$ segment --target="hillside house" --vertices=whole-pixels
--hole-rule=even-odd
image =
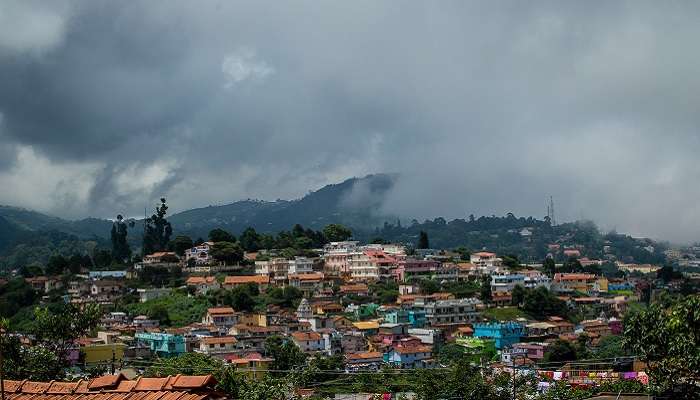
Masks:
[[[320,333],[314,332],[295,332],[291,334],[292,341],[305,353],[311,353],[316,352],[323,351],[325,346],[323,338]]]
[[[215,276],[191,276],[186,280],[186,284],[188,288],[192,289],[198,294],[204,295],[211,291],[220,289],[221,287]]]
[[[212,308],[208,308],[207,312],[203,318],[202,323],[206,325],[214,325],[219,328],[225,328],[227,329],[232,327],[238,323],[238,316],[231,307],[216,307]]]

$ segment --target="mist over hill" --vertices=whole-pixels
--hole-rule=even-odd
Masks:
[[[441,217],[422,221],[388,214],[387,195],[400,177],[395,175],[376,174],[358,178],[353,178],[312,191],[300,199],[269,201],[247,199],[223,205],[215,205],[178,212],[168,216],[175,235],[189,235],[192,239],[206,238],[213,228],[222,228],[237,235],[250,226],[260,233],[274,233],[290,230],[296,223],[316,231],[333,222],[351,227],[355,239],[365,242],[381,239],[410,245],[415,244],[421,231],[427,232],[430,238],[430,245],[435,248],[465,247],[472,250],[487,249],[501,253],[518,255],[524,261],[539,261],[546,256],[548,243],[584,246],[589,256],[602,257],[603,242],[617,242],[615,257],[624,261],[655,262],[662,261],[664,245],[645,239],[637,239],[615,233],[602,234],[593,222],[567,223],[552,227],[547,220],[530,217],[517,217],[510,213],[505,216],[466,216],[448,221]],[[16,207],[1,206],[0,211],[0,263],[4,259],[6,265],[16,265],[29,262],[42,262],[53,253],[64,253],[99,246],[108,249],[112,220],[92,218],[71,221]],[[128,236],[131,249],[140,249],[142,237],[142,220],[134,220]],[[651,245],[655,251],[643,250]]]

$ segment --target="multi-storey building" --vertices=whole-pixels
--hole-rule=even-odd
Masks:
[[[212,308],[209,308],[202,321],[203,324],[214,325],[220,328],[229,328],[237,324],[238,320],[238,316],[235,312],[232,307],[216,307]]]
[[[354,241],[344,241],[342,242],[332,242],[325,245],[323,257],[324,261],[324,272],[333,276],[340,276],[349,272],[349,259],[358,254],[358,242]]]
[[[432,279],[440,281],[453,281],[457,280],[459,273],[459,268],[456,264],[448,263],[441,263],[435,260],[423,260],[407,259],[399,261],[395,272],[397,280],[401,282],[409,282],[415,279]]]
[[[463,299],[443,300],[425,304],[424,308],[426,321],[431,325],[471,323],[477,321],[479,317],[479,312],[476,307],[482,304],[480,300],[472,298]]]
[[[539,271],[533,270],[529,270],[520,272],[524,275],[524,284],[525,288],[531,288],[544,287],[550,290],[551,284],[551,279],[546,275]]]
[[[560,293],[570,293],[578,291],[580,292],[587,293],[593,292],[596,287],[597,282],[597,278],[595,274],[573,273],[555,273],[551,286],[553,291]],[[607,291],[607,284],[606,289]]]
[[[352,278],[356,280],[372,281],[381,280],[394,280],[394,271],[397,265],[396,259],[379,250],[366,250],[350,258],[349,263],[349,271]]]
[[[198,265],[208,265],[212,260],[210,252],[214,245],[214,242],[205,242],[201,244],[193,247],[189,249],[185,250],[185,261],[186,263],[193,259],[197,266]]]
[[[470,263],[475,265],[481,272],[490,272],[494,271],[502,265],[502,260],[497,257],[495,253],[487,252],[477,252],[470,255]]]
[[[232,353],[239,350],[238,341],[234,336],[219,336],[217,337],[205,337],[200,340],[199,348],[196,350],[197,352],[213,356]]]
[[[502,272],[500,273],[495,273],[491,275],[491,291],[494,293],[509,293],[518,285],[525,287],[525,275],[518,273],[508,273]]]
[[[288,274],[307,274],[313,272],[313,260],[305,257],[296,257],[292,260],[288,260]]]

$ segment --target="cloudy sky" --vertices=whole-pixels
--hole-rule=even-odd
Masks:
[[[383,206],[408,217],[463,217],[469,214],[545,215],[545,199],[554,195],[559,220],[592,219],[608,229],[677,241],[700,240],[700,101],[699,2],[514,2],[262,1],[56,1],[0,0],[0,204],[23,206],[67,217],[134,215],[163,194],[176,210],[249,198],[296,198],[328,183],[376,172],[399,172],[402,178]]]

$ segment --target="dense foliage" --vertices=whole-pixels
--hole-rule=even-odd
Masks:
[[[692,295],[687,297],[675,298],[664,297],[647,308],[629,315],[625,322],[624,333],[624,344],[635,354],[648,364],[648,372],[653,381],[661,390],[674,392],[677,398],[700,398],[700,295]]]

